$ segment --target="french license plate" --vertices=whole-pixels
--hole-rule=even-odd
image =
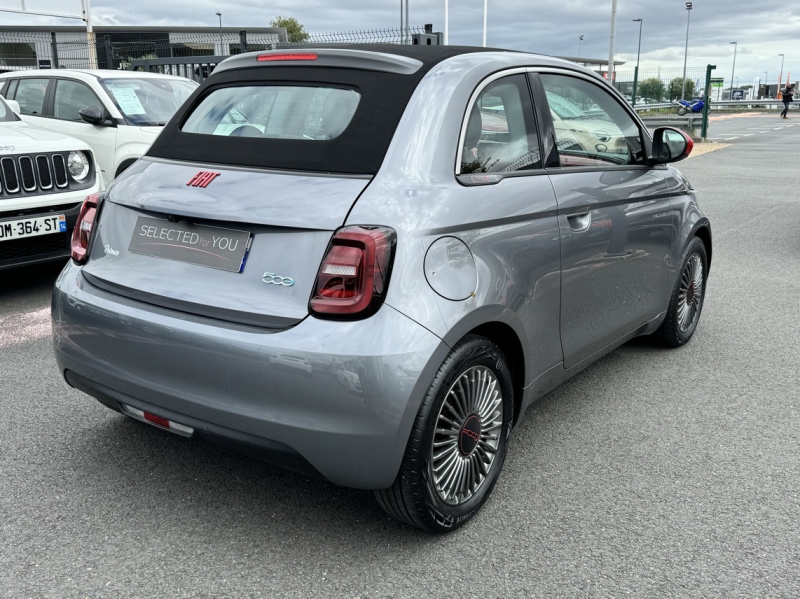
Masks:
[[[251,232],[186,223],[172,223],[165,220],[139,216],[127,251],[134,253],[195,264],[238,273],[243,270],[251,239]]]
[[[63,215],[55,215],[22,219],[7,221],[0,221],[0,242],[15,239],[58,233],[67,231],[66,217]]]

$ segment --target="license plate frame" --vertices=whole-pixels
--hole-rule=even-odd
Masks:
[[[146,216],[138,216],[127,251],[132,253],[238,273],[243,271],[249,252],[253,235],[249,231],[197,224],[183,221],[175,223],[162,219]]]
[[[35,216],[10,220],[4,220],[0,221],[0,243],[13,240],[53,234],[64,233],[67,231],[66,214],[52,214],[44,216]]]

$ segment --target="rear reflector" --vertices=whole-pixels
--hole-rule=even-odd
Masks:
[[[148,412],[143,411],[125,404],[120,404],[125,414],[133,418],[141,421],[186,437],[190,437],[193,433],[193,428],[186,426]]]
[[[259,62],[288,61],[313,61],[317,60],[317,54],[313,53],[296,53],[290,54],[264,54],[258,55],[257,60]]]

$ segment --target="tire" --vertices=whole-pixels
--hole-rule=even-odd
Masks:
[[[683,107],[678,108],[677,113],[678,115],[683,116],[687,114],[687,108],[682,106]]]
[[[502,469],[510,435],[514,403],[511,373],[502,351],[484,336],[468,335],[456,345],[440,367],[423,401],[413,426],[397,479],[389,489],[375,491],[376,500],[389,515],[412,526],[431,532],[448,532],[460,527],[474,516],[490,495]],[[470,396],[481,396],[480,389],[492,389],[484,397],[485,403],[470,404]],[[477,387],[467,388],[463,385],[468,381]],[[451,476],[451,472],[463,472],[464,476]],[[434,441],[437,445],[437,455],[432,454]]]
[[[673,288],[667,313],[664,321],[654,335],[663,345],[670,347],[678,347],[687,343],[693,335],[698,324],[704,302],[708,269],[708,262],[706,249],[704,243],[698,238],[693,238],[684,255],[678,277]]]

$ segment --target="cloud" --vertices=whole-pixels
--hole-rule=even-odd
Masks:
[[[222,12],[224,25],[239,27],[265,27],[277,15],[294,16],[312,33],[375,29],[400,26],[400,2],[396,0],[304,0],[279,0],[264,4],[261,0],[242,0],[236,3],[222,3],[218,0],[174,0],[165,3],[154,0],[138,0],[134,11],[130,3],[122,0],[93,0],[93,11],[98,23],[132,25],[217,26],[216,12]],[[743,82],[769,71],[771,80],[776,79],[780,66],[779,52],[787,54],[784,72],[793,71],[800,76],[800,53],[791,54],[800,25],[800,10],[782,0],[763,0],[757,3],[738,0],[701,0],[694,3],[689,31],[689,64],[702,70],[709,63],[718,65],[718,76],[729,76],[733,60],[731,41],[739,41],[736,70]],[[575,56],[578,51],[578,36],[585,35],[580,54],[600,58],[608,58],[611,0],[489,0],[488,45],[554,55]],[[639,26],[632,19],[643,18],[642,69],[679,68],[683,65],[687,18],[684,0],[666,0],[658,2],[619,3],[616,43],[616,57],[629,63],[622,69],[632,68],[636,58]],[[450,0],[450,43],[479,46],[482,38],[483,0]],[[410,0],[410,21],[416,25],[431,23],[438,32],[444,29],[444,0]],[[79,10],[79,0],[26,0],[30,10]],[[49,19],[7,15],[6,23],[44,23]]]

